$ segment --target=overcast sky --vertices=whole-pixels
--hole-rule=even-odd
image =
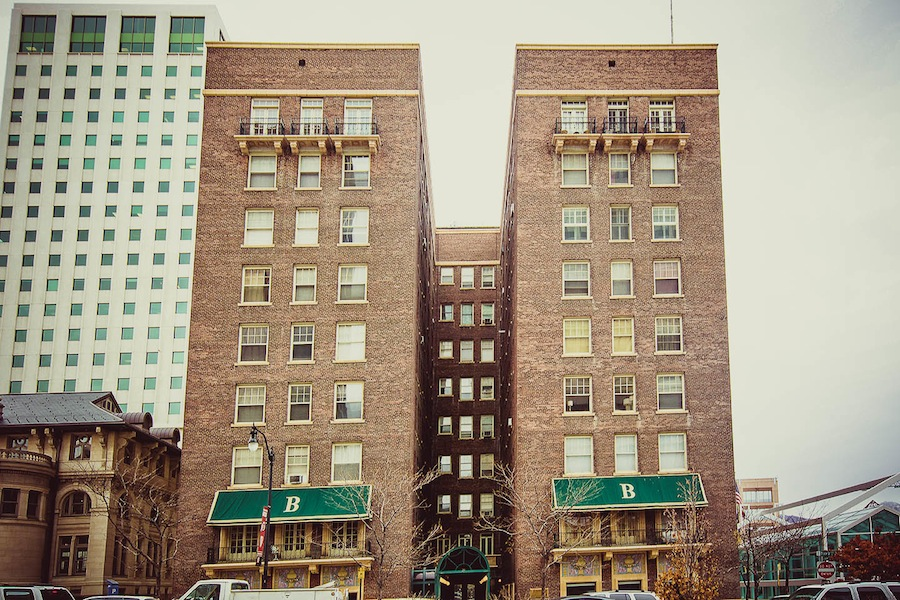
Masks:
[[[794,500],[900,471],[900,194],[895,183],[900,175],[900,2],[895,0],[674,0],[674,42],[719,44],[719,83],[736,470],[738,478],[778,476],[783,501]],[[448,3],[396,0],[321,2],[221,0],[217,3],[231,40],[303,42],[415,42],[421,44],[432,180],[438,225],[499,225],[516,43],[640,44],[670,42],[669,0],[606,0],[557,2],[525,0],[456,0]],[[0,0],[0,31],[8,31],[10,0]],[[900,489],[881,497],[900,500]]]

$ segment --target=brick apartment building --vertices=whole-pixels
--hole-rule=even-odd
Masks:
[[[433,229],[418,46],[209,43],[185,419],[182,506],[186,531],[180,581],[185,584],[200,575],[245,577],[258,586],[257,532],[268,480],[266,454],[246,448],[252,424],[258,425],[274,455],[274,553],[269,565],[274,585],[314,585],[334,579],[354,597],[370,597],[374,563],[365,525],[368,508],[348,510],[339,497],[371,498],[380,489],[377,475],[389,464],[401,479],[419,468],[437,468],[441,474],[424,492],[428,509],[407,508],[395,535],[411,537],[416,522],[443,524],[436,550],[473,546],[483,554],[492,592],[514,581],[517,594],[539,594],[542,583],[550,596],[614,588],[651,589],[674,544],[665,509],[684,507],[688,488],[712,525],[710,540],[722,565],[736,565],[733,461],[728,358],[715,46],[519,46],[517,52],[506,192],[501,229]],[[565,512],[544,581],[537,552],[484,529],[485,518],[502,513],[490,473],[501,463],[540,479],[546,496],[524,494],[529,505]],[[385,596],[409,595],[409,571],[401,569],[386,582]],[[723,568],[723,593],[737,594],[737,575]],[[458,592],[467,598],[481,593],[473,582]]]

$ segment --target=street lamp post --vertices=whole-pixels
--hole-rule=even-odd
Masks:
[[[269,447],[266,435],[253,424],[251,428],[248,444],[248,451],[255,452],[259,449],[258,436],[262,435],[269,464],[268,492],[267,497],[268,516],[266,520],[263,544],[263,560],[262,589],[268,589],[270,586],[268,565],[270,550],[270,533],[273,473],[275,453],[273,449]]]

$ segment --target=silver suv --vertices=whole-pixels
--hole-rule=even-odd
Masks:
[[[795,591],[790,595],[789,600],[898,600],[892,592],[888,584],[878,582],[861,582],[857,583],[841,583],[803,586]]]
[[[0,586],[0,600],[74,600],[74,598],[69,590],[63,587],[47,585],[39,585],[35,586]]]

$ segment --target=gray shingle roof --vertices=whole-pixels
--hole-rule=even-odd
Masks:
[[[65,393],[50,393],[28,394],[0,395],[0,401],[4,405],[1,425],[36,426],[43,425],[98,424],[123,423],[121,416],[112,413],[93,403],[99,400],[110,400],[118,407],[110,392],[102,392],[84,393],[69,392]]]

